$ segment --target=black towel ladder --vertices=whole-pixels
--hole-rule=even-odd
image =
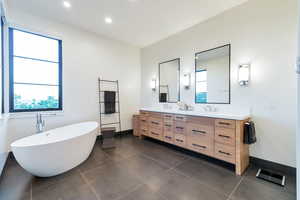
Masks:
[[[98,89],[99,101],[100,119],[100,129],[106,127],[110,125],[118,125],[119,127],[119,129],[117,133],[116,134],[120,136],[122,136],[121,123],[121,119],[120,104],[120,100],[119,96],[120,92],[119,87],[119,82],[118,80],[114,81],[110,80],[103,80],[100,78],[98,78]],[[102,110],[102,104],[104,104],[104,100],[103,102],[101,98],[101,93],[105,94],[104,93],[104,89],[103,91],[101,85],[106,83],[109,83],[116,84],[116,87],[117,91],[115,91],[117,95],[117,99],[116,103],[118,107],[118,111],[113,114],[118,114],[118,121],[110,123],[103,123],[103,115],[107,115]]]

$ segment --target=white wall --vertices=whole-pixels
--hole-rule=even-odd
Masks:
[[[258,142],[250,147],[251,155],[260,158],[295,167],[296,161],[295,137],[296,129],[296,77],[294,65],[296,54],[297,10],[297,0],[251,0],[246,3],[184,31],[143,49],[142,50],[142,77],[141,102],[143,106],[158,105],[158,93],[151,90],[149,86],[152,77],[157,75],[158,71],[157,64],[162,61],[179,57],[181,58],[181,72],[194,72],[194,53],[230,43],[232,47],[231,78],[232,101],[231,105],[222,105],[217,107],[222,111],[234,110],[238,112],[251,110],[257,129]],[[252,61],[251,82],[249,88],[239,87],[237,79],[237,69],[239,64],[248,60]],[[187,103],[194,104],[194,97],[195,89],[193,84],[190,90],[181,89],[181,99]],[[201,105],[196,105],[196,109],[200,109]]]
[[[132,129],[131,122],[132,115],[137,112],[140,105],[139,101],[140,93],[140,50],[136,47],[115,41],[62,24],[57,23],[41,18],[32,16],[22,13],[9,10],[8,17],[10,23],[31,31],[49,35],[63,40],[63,112],[60,116],[46,118],[46,128],[50,129],[68,124],[90,120],[99,121],[98,86],[97,80],[100,75],[103,79],[114,80],[119,80],[120,84],[121,117],[122,119],[122,130]],[[35,118],[22,118],[22,115],[16,115],[17,119],[8,119],[7,143],[6,148],[13,141],[19,138],[33,134],[35,131]]]

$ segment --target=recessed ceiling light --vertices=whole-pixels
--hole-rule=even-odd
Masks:
[[[105,17],[105,23],[110,24],[112,23],[112,18],[108,17]]]
[[[71,3],[67,1],[63,1],[63,3],[64,7],[69,8],[71,7]]]

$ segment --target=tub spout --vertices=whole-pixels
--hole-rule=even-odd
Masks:
[[[41,113],[37,113],[36,118],[36,131],[37,133],[41,133],[44,132],[45,126],[45,121],[46,120],[42,119],[42,115]]]

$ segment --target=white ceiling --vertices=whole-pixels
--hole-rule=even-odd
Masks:
[[[20,10],[36,15],[49,18],[63,23],[68,24],[96,33],[137,46],[144,47],[190,27],[209,18],[219,14],[231,8],[247,1],[248,0],[69,0],[72,5],[72,9],[67,9],[62,6],[63,0],[7,0],[8,11],[11,9],[15,11]],[[107,15],[113,19],[112,25],[105,24],[104,19]]]

